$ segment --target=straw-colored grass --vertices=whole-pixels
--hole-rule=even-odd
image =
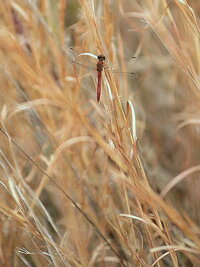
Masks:
[[[199,6],[198,1],[175,0],[109,1],[82,0],[78,1],[54,0],[35,1],[25,0],[6,1],[0,0],[0,103],[1,107],[0,150],[1,161],[0,182],[0,221],[1,225],[0,240],[0,266],[122,266],[159,267],[172,266],[177,267],[200,266],[200,223],[199,164],[200,154],[199,150],[200,134],[199,128],[200,84]],[[96,80],[89,75],[89,71],[81,68],[72,63],[71,46],[81,53],[106,54],[107,62],[117,61],[124,73],[112,73],[110,68],[104,69],[100,104],[96,102]],[[77,58],[87,63],[95,60],[89,56],[82,55]],[[134,79],[128,80],[127,70],[136,73]],[[122,58],[137,56],[127,64]]]

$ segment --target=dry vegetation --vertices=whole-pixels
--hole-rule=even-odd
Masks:
[[[199,207],[200,197],[199,190],[200,152],[199,148],[200,136],[199,126],[200,106],[200,69],[199,22],[200,8],[199,1],[193,0],[142,0],[106,1],[84,0],[42,0],[38,1],[24,0],[0,0],[0,101],[1,109],[0,154],[1,158],[0,181],[0,266],[129,266],[152,267],[179,266],[183,267],[200,266],[200,212]],[[96,82],[86,71],[72,65],[69,49],[72,45],[80,52],[101,53],[106,55],[109,61],[116,61],[129,56],[137,56],[127,65],[121,60],[121,68],[126,72],[126,67],[138,75],[132,80],[128,80],[126,73],[122,75],[113,75],[109,68],[104,71],[102,95],[100,103],[96,102],[95,90]],[[95,59],[82,56],[86,61]]]

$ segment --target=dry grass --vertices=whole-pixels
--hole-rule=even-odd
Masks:
[[[148,0],[138,1],[96,1],[84,0],[77,1],[54,0],[34,1],[26,0],[6,1],[0,0],[0,48],[1,124],[0,139],[1,143],[0,210],[1,233],[0,238],[0,266],[7,266],[160,266],[200,266],[200,229],[199,158],[200,56],[199,39],[200,35],[198,18],[200,10],[198,1],[155,1]],[[102,99],[99,104],[96,103],[95,82],[86,72],[73,67],[68,50],[72,46],[81,52],[100,53],[106,54],[108,61],[117,61],[125,57],[135,55],[136,59],[130,62],[128,69],[137,73],[137,78],[127,81],[126,73],[122,78],[112,74],[109,68],[104,71]],[[126,65],[122,62],[122,69],[126,72]]]

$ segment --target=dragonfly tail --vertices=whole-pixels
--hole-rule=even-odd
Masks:
[[[97,91],[97,102],[101,101],[100,100],[101,92],[101,81],[102,73],[100,72],[98,72],[98,76]]]

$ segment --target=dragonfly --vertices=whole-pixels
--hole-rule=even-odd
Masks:
[[[102,83],[102,73],[104,69],[108,68],[110,67],[105,66],[105,62],[106,58],[105,55],[101,54],[97,55],[97,56],[93,54],[89,53],[79,53],[77,57],[79,56],[86,55],[93,57],[97,60],[96,67],[94,68],[90,66],[88,66],[74,60],[73,59],[72,63],[77,64],[81,66],[91,70],[95,70],[97,73],[97,79],[96,96],[97,102],[100,102],[101,95]],[[116,72],[119,73],[123,73],[130,74],[132,77],[135,73],[133,72]],[[77,52],[72,48],[70,48],[71,50],[77,54]],[[129,59],[129,60],[135,58],[134,56]]]
[[[104,68],[104,66],[105,56],[103,55],[98,55],[97,57],[98,61],[96,65],[96,69],[98,73],[98,74],[97,91],[96,89],[97,93],[97,102],[101,101],[100,100],[101,92],[101,86],[102,76],[102,72]]]

